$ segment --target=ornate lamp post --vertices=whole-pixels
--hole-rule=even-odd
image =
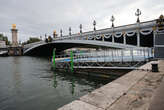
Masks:
[[[69,27],[69,36],[71,36],[71,27]]]
[[[45,35],[45,42],[48,43],[48,40],[46,32]]]
[[[47,38],[47,34],[45,32],[45,40]]]
[[[139,17],[141,14],[141,12],[138,8],[136,12],[135,13],[135,14],[137,17],[137,29],[138,27],[137,32],[137,46],[140,47],[140,21]]]
[[[42,40],[42,36],[40,36],[40,40]]]
[[[140,9],[137,9],[136,13],[135,11],[135,15],[137,16],[137,22],[140,22],[139,15],[140,17],[141,13]]]
[[[60,29],[60,35],[62,38],[62,29]]]
[[[96,31],[96,21],[95,20],[93,21],[94,31]]]
[[[54,30],[53,33],[53,38],[56,38],[57,37],[56,30]]]
[[[80,34],[82,34],[82,25],[81,23],[79,27],[80,29]]]
[[[160,16],[156,21],[158,28],[158,30],[164,30],[164,16],[162,15],[160,15]]]
[[[113,44],[114,42],[114,23],[115,19],[113,15],[112,15],[110,20],[112,23],[112,32],[113,30],[112,39]]]
[[[114,27],[114,23],[115,19],[113,15],[112,15],[110,20],[112,23],[112,27]]]

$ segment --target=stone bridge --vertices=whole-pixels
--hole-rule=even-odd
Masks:
[[[25,45],[24,48],[24,55],[52,55],[52,52],[55,47],[57,51],[63,51],[63,50],[75,47],[83,47],[106,48],[132,48],[149,47],[153,47],[154,43],[155,35],[159,30],[158,23],[157,24],[158,19],[155,19],[155,20],[143,22],[139,22],[132,24],[115,27],[102,29],[98,30],[91,31],[78,34],[74,34],[70,35],[62,36],[54,38],[53,38],[52,42],[48,42],[42,41],[30,44]]]

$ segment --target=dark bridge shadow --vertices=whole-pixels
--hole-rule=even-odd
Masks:
[[[24,55],[33,56],[52,56],[54,48],[56,48],[56,52],[57,54],[60,53],[65,50],[71,48],[75,47],[90,48],[99,48],[96,46],[85,44],[80,44],[76,43],[78,44],[74,43],[48,43],[44,45],[42,45],[32,49],[24,54]]]

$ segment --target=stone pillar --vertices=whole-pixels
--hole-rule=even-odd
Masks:
[[[155,40],[157,33],[157,31],[155,30],[153,30],[153,48],[155,45]]]
[[[124,32],[123,37],[123,44],[126,45],[126,34]]]
[[[140,33],[138,29],[137,34],[137,46],[140,47]]]
[[[112,33],[112,43],[116,42],[114,40],[114,33]]]
[[[102,40],[104,43],[104,33],[102,36]]]
[[[18,38],[17,34],[18,30],[16,29],[16,25],[14,24],[13,23],[11,31],[12,33],[12,47],[17,47],[18,45]]]
[[[96,40],[96,35],[94,35],[94,40]]]
[[[137,46],[140,47],[140,24],[141,23],[137,22]]]
[[[112,23],[112,43],[116,42],[114,40],[114,25]]]

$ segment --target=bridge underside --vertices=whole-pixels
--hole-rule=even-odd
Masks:
[[[24,51],[24,55],[30,55],[45,56],[51,56],[52,54],[53,49],[56,48],[56,52],[60,52],[67,49],[75,47],[90,48],[133,48],[137,46],[127,45],[117,43],[105,42],[99,41],[95,41],[89,40],[91,41],[85,40],[64,40],[62,41],[54,41],[50,43],[44,43],[40,45],[37,45],[27,49]]]
[[[97,46],[85,44],[81,44],[69,43],[47,43],[49,44],[42,45],[30,50],[30,51],[27,52],[23,55],[29,55],[36,56],[34,55],[39,56],[52,56],[53,50],[55,48],[56,48],[56,52],[59,53],[67,49],[75,47],[90,48],[100,48]]]

